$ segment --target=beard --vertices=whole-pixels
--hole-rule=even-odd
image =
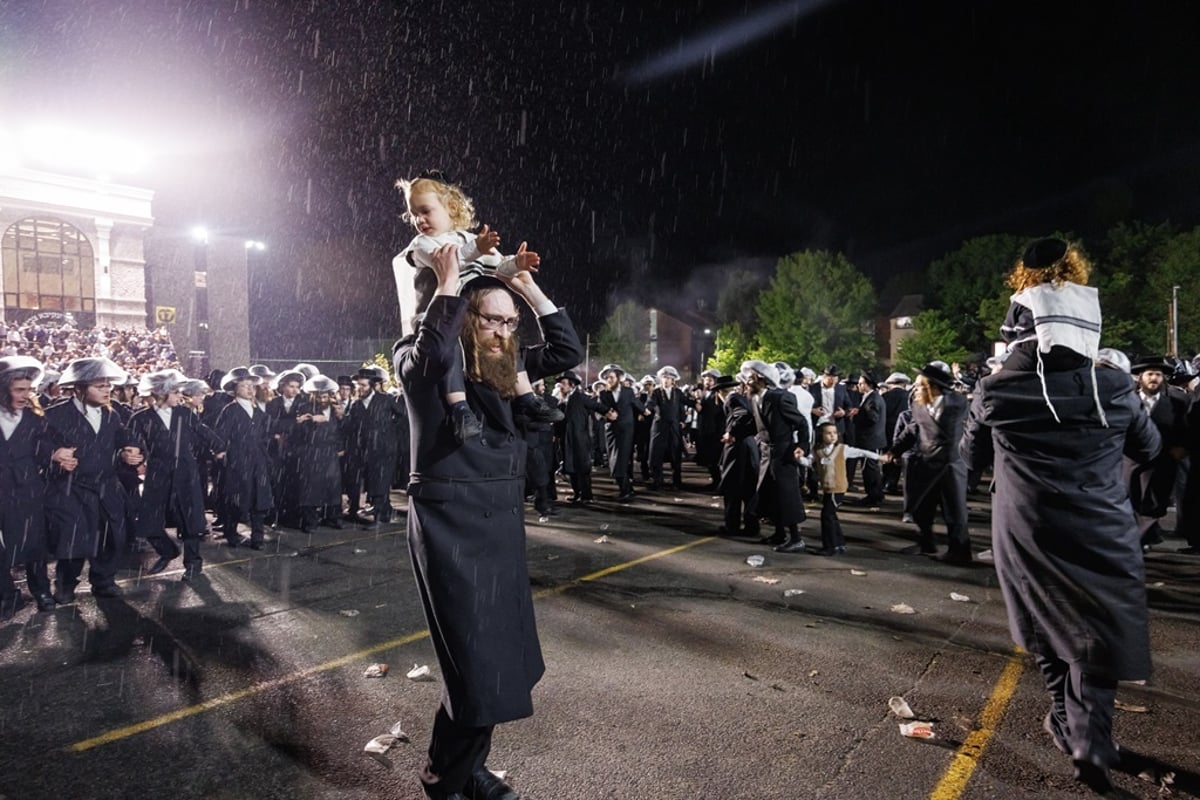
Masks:
[[[474,326],[464,326],[462,341],[466,358],[465,374],[469,380],[492,387],[503,399],[511,399],[516,396],[517,366],[516,358],[518,345],[516,335],[501,339],[488,332],[477,332]],[[498,352],[491,352],[490,347],[498,343],[501,348]]]

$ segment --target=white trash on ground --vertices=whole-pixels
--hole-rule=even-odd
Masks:
[[[970,602],[970,596],[954,592],[951,592],[949,596],[953,601],[962,602]]]
[[[770,585],[774,585],[779,583],[780,579],[776,578],[772,578],[764,576],[757,576],[753,578],[753,582],[758,582]]]
[[[406,675],[409,679],[417,682],[432,681],[435,679],[429,666],[427,665],[420,665],[414,664],[413,668],[408,671]]]
[[[909,605],[904,603],[901,603],[891,606],[891,611],[898,614],[912,615],[916,613],[915,609]]]
[[[765,557],[762,555],[752,555],[746,558],[745,562],[752,567],[762,567],[765,563]]]
[[[889,699],[888,704],[890,710],[897,716],[906,719],[914,719],[915,716],[906,700],[900,696],[894,696]]]
[[[786,589],[783,593],[783,597],[789,597],[801,595],[805,593],[805,590],[801,589]]]
[[[598,538],[594,540],[594,543],[611,543],[611,541],[607,535],[603,535]]]
[[[391,734],[383,734],[375,737],[366,744],[364,748],[364,752],[374,754],[384,754],[398,741],[398,737]]]
[[[386,676],[389,668],[387,664],[381,663],[376,663],[367,667],[363,674],[364,677],[373,678],[381,678]]]
[[[358,616],[360,612],[356,609],[343,609],[338,612],[340,616],[349,617],[354,617]]]
[[[935,738],[932,722],[915,721],[908,723],[903,723],[899,725],[900,732],[903,736],[911,738],[928,739]]]
[[[860,570],[855,569],[851,569],[849,573],[853,576],[866,576],[867,572]]]

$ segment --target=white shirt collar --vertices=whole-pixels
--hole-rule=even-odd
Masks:
[[[23,410],[14,412],[4,408],[0,408],[0,432],[2,432],[5,440],[9,439],[21,421]]]
[[[255,402],[241,398],[235,398],[235,402],[239,404],[250,417],[253,418],[256,407]]]

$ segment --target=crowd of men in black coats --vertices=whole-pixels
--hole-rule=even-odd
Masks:
[[[878,512],[888,494],[902,497],[903,519],[916,525],[919,541],[905,552],[938,555],[933,526],[940,510],[950,547],[939,558],[964,564],[972,559],[967,527],[967,496],[978,490],[983,470],[972,470],[958,454],[973,391],[979,377],[1002,369],[1002,359],[992,359],[981,370],[931,361],[913,378],[896,371],[881,380],[868,369],[843,378],[837,365],[828,365],[820,375],[806,368],[797,372],[784,362],[748,361],[734,377],[706,369],[695,386],[679,385],[679,372],[670,365],[637,381],[617,364],[604,365],[591,387],[574,370],[563,374],[547,398],[566,415],[562,423],[537,425],[530,431],[529,494],[541,517],[557,514],[556,471],[571,484],[570,505],[594,503],[592,469],[606,467],[620,502],[633,501],[638,483],[649,491],[683,489],[681,463],[689,457],[706,470],[709,480],[702,488],[721,495],[725,511],[717,532],[723,535],[760,538],[763,519],[775,528],[760,540],[784,552],[805,551],[798,526],[806,520],[802,503],[818,499],[817,472],[809,463],[817,427],[828,422],[837,427],[839,442],[885,457],[847,459],[848,483],[861,482],[862,496],[836,498],[838,503]],[[1193,508],[1200,491],[1187,489],[1189,457],[1200,445],[1200,403],[1196,403],[1196,368],[1191,362],[1160,357],[1124,364],[1164,442],[1163,453],[1149,464],[1125,463],[1131,494],[1146,548],[1164,542],[1157,522],[1177,505],[1180,535],[1186,537],[1185,553],[1200,553],[1200,516]],[[792,492],[793,472],[800,486]]]
[[[78,357],[58,373],[49,373],[35,357],[18,355],[0,358],[0,614],[9,618],[24,602],[12,578],[13,567],[24,567],[29,591],[41,612],[74,602],[85,564],[93,596],[118,596],[117,573],[128,565],[130,552],[151,547],[158,557],[143,571],[157,575],[182,554],[185,581],[199,579],[203,564],[199,543],[212,529],[223,534],[227,546],[263,549],[267,526],[288,525],[309,532],[321,526],[341,528],[345,519],[368,526],[392,522],[391,490],[408,484],[408,436],[406,407],[397,394],[384,391],[389,375],[382,367],[364,367],[355,375],[330,379],[306,363],[277,374],[262,365],[213,372],[207,380],[190,379],[174,367],[147,373],[136,379],[107,357]],[[56,562],[53,586],[48,576],[51,561]],[[243,523],[249,526],[249,537],[238,533]]]

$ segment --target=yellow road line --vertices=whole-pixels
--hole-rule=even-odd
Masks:
[[[957,751],[951,763],[930,795],[930,800],[957,800],[963,792],[987,745],[997,729],[1016,690],[1024,667],[1024,660],[1020,650],[1010,657],[994,687],[981,715],[978,728],[970,733]]]
[[[247,687],[131,725],[116,729],[70,745],[66,749],[70,752],[79,753],[137,735],[173,722],[203,713],[276,688],[334,669],[346,666],[362,658],[427,638],[430,630],[425,629],[277,678],[259,682]],[[534,594],[535,600],[561,593],[574,586],[599,579],[608,575],[712,541],[715,537],[708,537],[660,551],[597,571],[557,586],[544,589]]]

